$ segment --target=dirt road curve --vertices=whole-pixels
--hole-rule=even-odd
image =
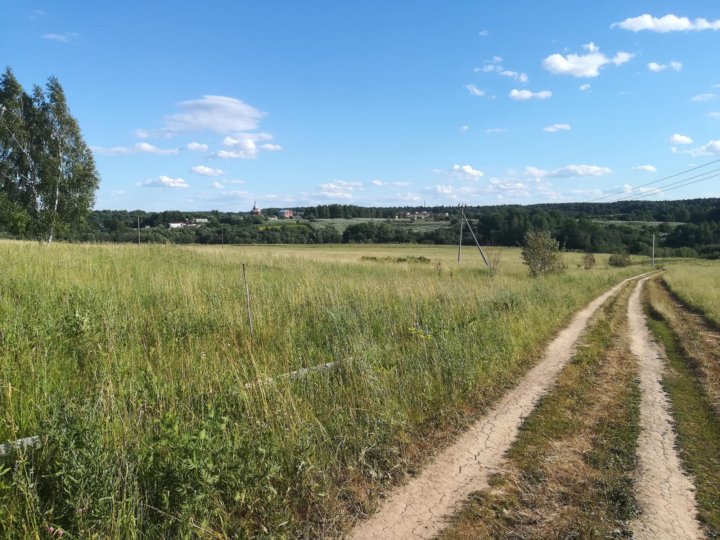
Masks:
[[[646,324],[640,299],[640,293],[646,278],[638,283],[629,300],[628,315],[631,351],[638,358],[641,394],[640,416],[641,430],[638,442],[639,467],[636,482],[637,500],[643,514],[631,525],[637,539],[690,539],[702,537],[696,518],[696,509],[692,482],[683,472],[675,447],[675,434],[672,427],[668,401],[660,383],[663,369],[662,352],[652,340]]]
[[[575,345],[589,319],[602,304],[623,285],[624,281],[599,297],[575,315],[568,327],[561,331],[549,346],[543,359],[522,380],[517,387],[504,396],[489,413],[472,426],[455,444],[445,450],[417,477],[398,489],[386,500],[377,513],[354,528],[347,537],[353,539],[398,539],[433,538],[447,525],[446,519],[471,492],[487,487],[490,474],[496,471],[504,454],[516,437],[522,421],[533,409],[537,401],[549,388],[562,368],[571,357]]]

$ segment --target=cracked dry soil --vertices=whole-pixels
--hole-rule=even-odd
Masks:
[[[661,384],[664,366],[662,349],[652,340],[647,326],[639,295],[647,278],[638,282],[629,300],[628,307],[628,327],[631,351],[638,358],[641,395],[640,414],[641,430],[638,442],[638,453],[639,463],[635,485],[637,500],[642,514],[631,525],[637,539],[688,539],[701,538],[702,534],[696,519],[696,505],[692,480],[683,472],[676,448],[669,403]]]
[[[516,387],[505,395],[490,412],[478,421],[452,445],[443,451],[414,479],[393,491],[376,513],[357,525],[346,537],[352,539],[419,539],[432,538],[447,526],[447,519],[471,493],[487,487],[490,475],[498,471],[504,454],[513,442],[524,419],[533,409],[540,397],[548,391],[560,371],[571,358],[575,345],[593,314],[611,296],[635,276],[620,283],[597,298],[575,315],[568,326],[550,343],[542,360],[526,374]]]

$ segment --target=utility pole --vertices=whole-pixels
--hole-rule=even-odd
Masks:
[[[653,233],[652,240],[652,266],[655,267],[655,233]]]
[[[459,205],[461,212],[461,217],[460,222],[461,222],[458,247],[457,262],[460,263],[461,259],[462,243],[463,231],[465,219],[464,218],[464,209],[463,205]]]
[[[474,232],[471,224],[467,218],[464,213],[464,209],[467,205],[461,204],[459,207],[461,211],[461,221],[460,234],[458,246],[458,263],[460,263],[461,259],[462,238],[464,226],[466,222],[474,241],[486,266],[491,267],[490,263],[481,247],[479,242]]]

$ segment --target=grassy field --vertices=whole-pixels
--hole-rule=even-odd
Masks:
[[[669,264],[664,275],[664,280],[675,294],[686,304],[692,306],[717,325],[720,325],[720,261],[711,261],[691,260]]]
[[[398,481],[422,459],[422,448],[436,433],[455,429],[501,394],[534,361],[543,345],[572,313],[602,291],[641,268],[609,269],[601,256],[595,270],[580,269],[582,254],[566,254],[567,275],[530,280],[516,250],[503,250],[498,275],[490,277],[476,251],[466,248],[461,266],[452,247],[384,246],[267,247],[212,247],[61,245],[1,242],[0,255],[5,263],[0,281],[0,442],[40,434],[41,447],[0,459],[0,536],[34,537],[48,526],[63,528],[73,537],[297,537],[339,533],[387,485]],[[332,361],[335,367],[296,380],[282,379],[273,384],[253,384],[258,380]],[[255,337],[250,338],[242,265],[247,264]]]

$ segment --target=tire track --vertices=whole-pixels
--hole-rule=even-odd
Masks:
[[[628,325],[631,352],[638,358],[641,395],[640,416],[641,430],[638,442],[638,452],[639,462],[636,483],[637,500],[641,510],[641,516],[631,524],[637,539],[690,539],[703,537],[695,516],[697,512],[692,481],[682,470],[681,463],[675,448],[675,437],[668,399],[661,385],[664,365],[662,358],[663,353],[657,344],[652,341],[640,300],[640,293],[647,278],[639,281],[629,300],[628,309]]]
[[[516,438],[518,430],[524,419],[533,409],[539,398],[546,393],[560,371],[571,357],[576,343],[585,329],[589,319],[606,300],[636,276],[625,280],[604,293],[575,315],[568,326],[550,343],[542,360],[526,374],[516,387],[505,395],[488,414],[478,421],[451,446],[442,451],[429,466],[407,484],[395,490],[376,513],[367,520],[358,524],[347,536],[351,539],[391,538],[398,539],[432,538],[447,526],[446,516],[454,512],[470,493],[488,487],[488,479],[492,473],[497,472],[504,454]]]

